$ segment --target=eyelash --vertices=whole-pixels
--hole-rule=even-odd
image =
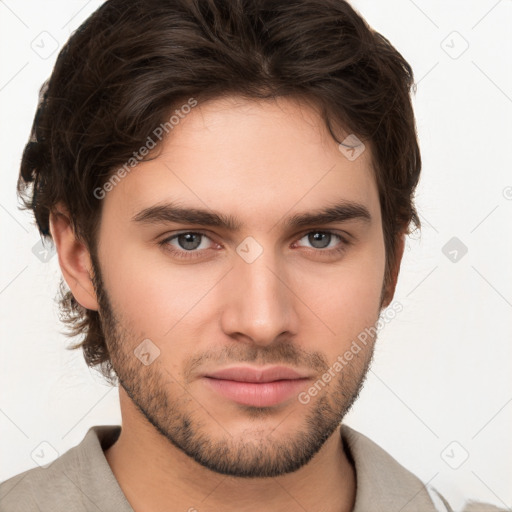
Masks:
[[[177,258],[185,260],[190,260],[200,257],[202,257],[200,253],[206,250],[194,250],[188,251],[175,249],[168,243],[182,235],[189,234],[200,235],[209,239],[211,239],[206,233],[199,231],[184,231],[166,238],[157,244]],[[319,249],[311,248],[312,251],[326,255],[333,256],[343,253],[351,243],[348,239],[333,231],[316,229],[308,231],[302,234],[298,239],[299,240],[312,233],[320,233],[333,235],[338,238],[341,242],[339,245],[332,249]]]

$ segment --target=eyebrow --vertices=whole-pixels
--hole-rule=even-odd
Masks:
[[[243,225],[236,217],[209,210],[185,207],[171,202],[145,208],[132,217],[133,222],[144,224],[157,224],[170,222],[197,225],[202,225],[221,228],[231,232],[239,232]],[[345,200],[336,204],[316,210],[292,215],[283,221],[283,227],[288,229],[304,227],[310,225],[319,225],[356,220],[370,224],[372,219],[370,212],[363,204]]]

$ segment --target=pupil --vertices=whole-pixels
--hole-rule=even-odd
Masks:
[[[199,237],[201,236],[196,234],[191,233],[187,233],[179,236],[178,238],[180,246],[184,249],[191,250],[196,249],[200,244]]]
[[[330,233],[318,232],[313,233],[315,234],[310,234],[309,237],[309,241],[314,247],[319,248],[324,248],[328,246],[330,242],[331,238],[331,234]],[[317,242],[321,242],[319,246],[315,246],[316,241]]]

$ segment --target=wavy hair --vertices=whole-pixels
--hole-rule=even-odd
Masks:
[[[231,94],[263,99],[281,96],[297,96],[311,101],[317,106],[332,136],[337,142],[334,127],[340,126],[360,139],[371,143],[373,167],[379,194],[386,254],[385,284],[391,279],[399,238],[403,233],[410,234],[410,225],[421,227],[413,200],[421,169],[421,160],[410,93],[415,90],[412,68],[384,36],[372,29],[345,0],[108,0],[75,31],[60,52],[50,78],[43,85],[29,140],[23,152],[17,190],[24,208],[32,210],[41,235],[50,240],[49,215],[60,201],[66,206],[74,233],[95,256],[102,201],[92,193],[111,177],[167,118],[171,109],[181,105],[184,98],[195,97],[199,102]],[[71,349],[82,347],[87,364],[92,367],[97,366],[108,380],[113,374],[98,312],[83,308],[61,281],[60,300],[61,319],[69,328],[68,336],[81,338]]]

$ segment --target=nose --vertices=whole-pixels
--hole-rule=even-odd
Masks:
[[[296,334],[298,321],[295,305],[296,300],[292,288],[288,283],[286,268],[270,250],[265,250],[256,260],[249,262],[240,257],[235,258],[233,269],[229,272],[225,284],[225,294],[227,298],[222,311],[221,324],[224,331],[228,336],[262,346],[269,345],[280,336]]]

